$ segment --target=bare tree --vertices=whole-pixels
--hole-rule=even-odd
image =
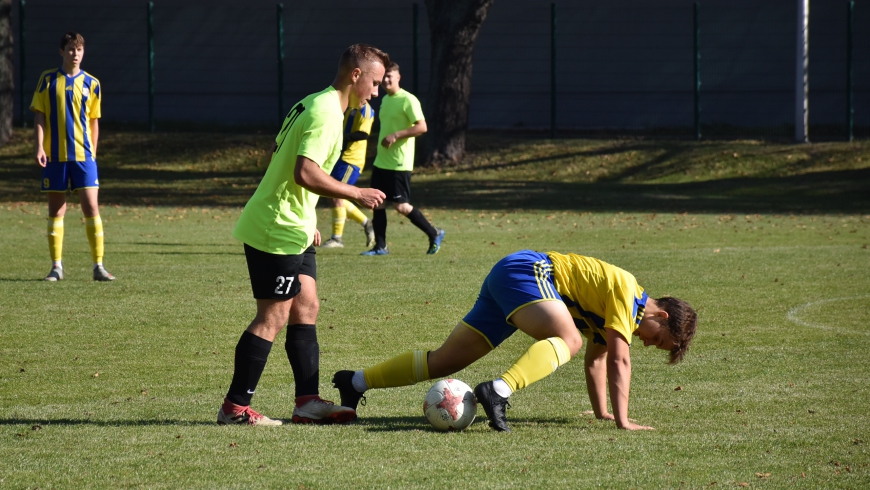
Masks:
[[[0,0],[0,145],[7,142],[11,136],[12,132],[14,104],[13,98],[14,94],[13,53],[12,18],[12,7],[11,0]]]
[[[429,131],[425,138],[425,147],[421,163],[425,166],[448,161],[455,162],[464,155],[468,120],[469,101],[471,90],[473,49],[481,26],[494,0],[426,0],[431,42],[431,75],[426,115]]]

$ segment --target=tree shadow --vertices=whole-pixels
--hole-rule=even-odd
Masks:
[[[416,183],[413,192],[419,206],[447,208],[470,208],[492,210],[594,211],[723,213],[766,213],[787,214],[870,213],[870,169],[855,170],[824,172],[785,177],[749,178],[734,178],[691,183],[661,184],[638,184],[607,181],[591,183],[574,183],[531,181],[466,180],[441,180]]]
[[[31,426],[32,430],[38,427],[58,425],[59,426],[87,426],[110,427],[130,427],[153,426],[216,426],[213,420],[207,421],[167,419],[147,419],[125,420],[98,420],[83,418],[79,419],[67,418],[53,419],[47,418],[43,419],[35,418],[0,418],[0,426],[6,425],[10,426],[17,425]]]

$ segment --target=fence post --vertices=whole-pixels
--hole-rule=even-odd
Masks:
[[[154,49],[153,18],[153,2],[147,2],[147,31],[148,53],[148,119],[150,131],[154,132],[156,128],[154,116],[155,80],[154,65],[154,58],[155,54]]]
[[[418,38],[419,34],[418,29],[419,16],[418,9],[418,3],[414,2],[412,12],[413,12],[412,21],[412,48],[413,70],[413,93],[419,97],[419,86],[418,82],[419,78],[419,51]]]
[[[278,86],[278,122],[280,123],[285,118],[284,107],[284,47],[283,2],[276,5],[277,56],[278,76],[277,80]]]
[[[697,141],[701,141],[700,102],[700,90],[701,86],[700,63],[700,41],[699,10],[699,5],[696,1],[693,5],[694,44],[694,117],[695,137]]]
[[[23,129],[27,127],[25,116],[26,112],[25,89],[25,24],[24,20],[25,16],[25,0],[19,0],[19,82],[20,104],[20,120]]]
[[[557,21],[556,12],[556,4],[554,1],[551,5],[551,54],[551,65],[550,69],[551,73],[550,102],[550,128],[551,138],[556,138],[556,87],[556,41],[557,37],[556,30]]]
[[[808,57],[809,13],[809,0],[796,0],[797,6],[796,64],[795,85],[795,130],[794,137],[796,143],[809,143],[808,136]]]
[[[847,116],[846,120],[848,141],[853,142],[854,110],[853,87],[853,65],[852,61],[853,45],[853,19],[854,1],[847,1],[847,51],[846,56],[847,78],[846,80],[847,84],[846,88],[847,102]]]

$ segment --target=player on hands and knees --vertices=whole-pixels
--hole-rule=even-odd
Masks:
[[[272,147],[272,158],[264,176],[245,208],[232,234],[243,243],[257,309],[256,315],[236,345],[233,378],[217,418],[219,424],[281,425],[280,421],[263,416],[249,407],[274,340],[284,326],[288,327],[285,348],[294,375],[296,400],[291,420],[298,423],[343,423],[356,419],[355,409],[336,405],[319,397],[319,347],[315,325],[319,307],[316,288],[315,246],[321,244],[316,225],[316,204],[319,196],[352,200],[370,209],[382,203],[384,194],[376,189],[361,189],[338,181],[328,175],[341,152],[343,115],[347,107],[362,107],[364,102],[376,97],[389,56],[371,45],[356,44],[348,48],[341,57],[337,74],[331,86],[300,101],[290,110]]]
[[[576,355],[582,345],[582,335],[588,339],[585,359],[587,390],[596,418],[615,420],[618,427],[631,430],[652,428],[634,423],[627,417],[631,368],[629,348],[633,336],[639,337],[645,344],[669,351],[671,364],[681,360],[695,333],[697,314],[686,302],[672,297],[650,299],[631,273],[597,259],[574,254],[544,253],[525,250],[508,255],[496,264],[485,279],[474,307],[453,330],[441,346],[433,351],[413,350],[360,371],[338,371],[333,378],[334,386],[340,390],[342,405],[355,408],[367,389],[403,386],[450,375],[468,366],[494,349],[518,329],[537,341],[498,379],[478,384],[474,391],[488,418],[490,426],[497,431],[510,431],[505,413],[509,398],[514,392],[548,376]],[[606,396],[608,387],[614,414],[607,412]]]

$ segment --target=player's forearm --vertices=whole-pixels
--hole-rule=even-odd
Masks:
[[[91,143],[91,147],[92,154],[96,159],[99,136],[99,124],[98,119],[90,119]]]
[[[607,380],[606,349],[602,356],[594,344],[588,344],[584,364],[587,390],[594,414],[596,418],[600,418],[607,413]]]
[[[631,364],[630,357],[626,356],[615,356],[611,354],[608,356],[607,365],[607,374],[610,393],[610,399],[615,420],[618,427],[623,428],[630,424],[628,417],[628,408],[631,373]]]
[[[45,117],[45,115],[40,112],[36,112],[34,118],[35,151],[38,153],[43,147],[44,145]]]
[[[400,139],[415,137],[419,136],[427,132],[428,129],[425,120],[422,120],[417,122],[412,126],[404,130],[399,131],[395,133],[397,140]]]
[[[296,167],[294,171],[295,182],[299,185],[312,192],[321,196],[332,198],[357,200],[359,188],[345,184],[333,178],[325,172],[314,162],[309,159],[299,156],[297,159]]]

